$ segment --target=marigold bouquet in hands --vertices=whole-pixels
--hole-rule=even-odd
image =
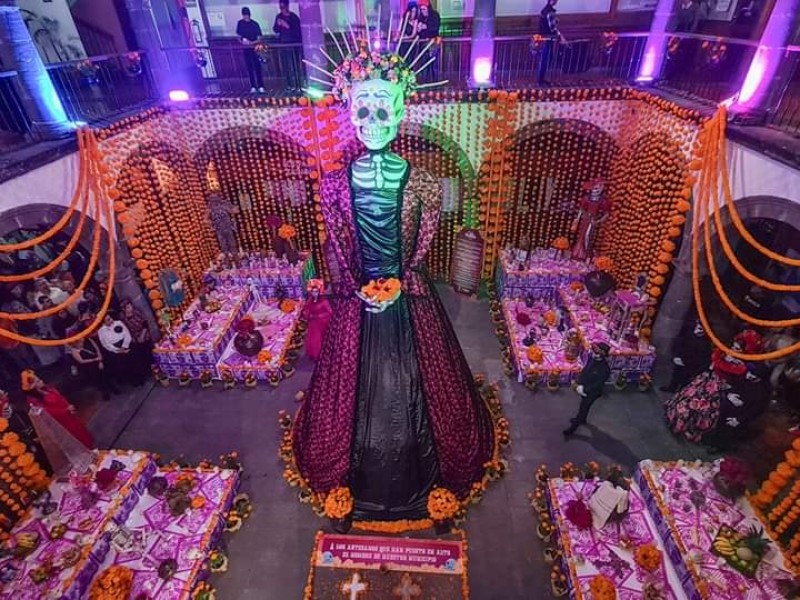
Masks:
[[[380,279],[370,281],[362,287],[359,293],[359,297],[370,306],[372,312],[380,312],[384,310],[398,299],[401,293],[401,284],[399,280],[395,278],[378,278]]]
[[[348,487],[339,487],[334,489],[326,496],[324,504],[324,512],[325,516],[331,519],[343,519],[349,515],[353,509],[353,498]]]
[[[436,521],[445,521],[454,518],[460,510],[461,506],[456,496],[450,491],[444,488],[436,488],[428,495],[427,508],[428,512],[431,518]]]

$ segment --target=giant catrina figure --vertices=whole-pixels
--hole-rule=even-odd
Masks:
[[[404,116],[404,99],[417,88],[413,62],[409,64],[395,52],[371,52],[366,44],[352,40],[356,50],[342,51],[343,61],[333,72],[330,93],[349,106],[351,120],[366,151],[347,168],[327,174],[322,183],[322,208],[341,274],[340,294],[306,398],[298,413],[293,431],[293,454],[300,473],[315,493],[325,493],[337,487],[349,487],[355,502],[353,517],[357,520],[393,520],[426,518],[428,493],[439,485],[463,498],[481,478],[494,449],[493,422],[474,380],[444,308],[422,267],[439,221],[442,193],[438,180],[389,150]],[[399,278],[403,293],[393,303],[373,303],[359,295],[361,286],[376,278]]]

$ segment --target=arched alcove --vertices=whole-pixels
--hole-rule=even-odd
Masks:
[[[139,146],[122,161],[116,185],[121,194],[119,200],[127,209],[118,216],[123,238],[141,250],[151,272],[156,273],[163,269],[174,269],[183,275],[187,289],[193,291],[198,288],[203,273],[219,250],[211,230],[196,168],[187,155],[174,146],[163,142],[150,142]]]
[[[608,133],[593,123],[569,119],[557,119],[532,123],[515,132],[505,143],[511,157],[509,195],[504,206],[504,224],[501,244],[519,247],[549,247],[557,236],[570,236],[570,226],[577,212],[577,201],[584,195],[583,184],[595,178],[609,178],[614,160],[618,152],[616,143]]]
[[[207,139],[194,157],[205,195],[214,187],[238,210],[234,216],[237,241],[241,250],[260,250],[271,248],[271,232],[265,224],[266,216],[275,215],[296,227],[298,234],[297,244],[301,249],[310,250],[319,261],[321,255],[318,224],[322,221],[312,196],[318,189],[314,157],[298,142],[282,132],[254,126],[228,128]]]
[[[750,196],[735,201],[736,210],[748,231],[762,244],[780,254],[800,259],[800,204],[788,199],[772,196]],[[675,266],[674,274],[655,324],[654,339],[657,345],[665,350],[670,348],[676,336],[687,319],[694,319],[696,314],[692,289],[691,244],[684,243]],[[800,268],[785,266],[761,254],[739,235],[732,221],[730,209],[725,205],[719,212],[727,236],[740,262],[758,277],[778,283],[800,284]],[[705,307],[716,333],[723,339],[728,340],[742,324],[724,307],[712,285],[705,257],[705,246],[701,235],[701,268],[700,275]],[[736,272],[720,248],[718,233],[712,228],[712,247],[716,267],[726,292],[738,307],[752,314],[752,310],[743,306],[743,299],[752,285]],[[795,318],[800,315],[800,294],[767,291],[764,318],[772,319]],[[688,227],[684,238],[689,238]]]

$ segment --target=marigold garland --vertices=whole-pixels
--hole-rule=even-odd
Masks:
[[[719,148],[715,141],[719,142],[719,129],[724,112],[718,112],[715,118],[706,124],[706,143],[702,150],[700,191],[698,199],[698,210],[693,211],[692,244],[692,280],[693,292],[699,318],[714,346],[731,356],[746,361],[763,361],[779,359],[792,354],[800,350],[800,342],[775,351],[761,354],[754,354],[737,351],[722,342],[712,329],[706,313],[700,283],[700,245],[701,213],[704,213],[715,179],[715,173],[718,167],[717,161]]]
[[[112,300],[114,283],[116,276],[116,246],[111,235],[108,235],[108,285],[103,302],[94,320],[82,330],[64,339],[56,340],[33,338],[17,334],[16,332],[0,329],[0,336],[19,342],[31,345],[46,346],[59,346],[83,339],[93,333],[103,320]],[[92,188],[98,208],[97,213],[105,216],[105,223],[113,223],[109,204],[101,202],[104,188],[99,176],[95,176],[92,182]],[[91,274],[99,256],[101,236],[97,233],[101,227],[99,217],[96,223],[96,233],[89,265],[87,269],[87,274]],[[59,307],[40,312],[50,314],[55,309],[59,310],[74,301],[88,283],[86,276],[73,295]],[[90,148],[96,149],[97,142],[93,135],[89,135]],[[101,165],[96,165],[96,175],[102,173]]]
[[[45,232],[35,237],[23,241],[19,243],[7,244],[0,244],[0,252],[7,253],[30,249],[47,241],[61,231],[69,222],[77,208],[78,202],[84,190],[78,185],[75,190],[67,209],[60,219],[51,227]],[[78,183],[84,182],[82,175],[85,177],[84,169],[88,169],[88,165],[90,161],[94,156],[90,151],[86,144],[86,139],[89,134],[88,130],[84,128],[80,128],[76,131],[78,147],[79,169],[80,169]]]

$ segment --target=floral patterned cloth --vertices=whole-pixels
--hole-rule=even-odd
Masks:
[[[700,374],[672,398],[665,403],[665,416],[669,427],[674,433],[682,436],[692,442],[698,443],[702,441],[703,436],[715,428],[719,422],[720,404],[720,394],[730,387],[722,377],[709,370]]]

